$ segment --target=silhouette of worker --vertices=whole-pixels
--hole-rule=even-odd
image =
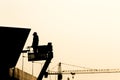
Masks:
[[[34,31],[33,36],[33,40],[32,44],[33,50],[35,54],[36,55],[38,51],[38,48],[39,38],[36,31],[35,33]]]

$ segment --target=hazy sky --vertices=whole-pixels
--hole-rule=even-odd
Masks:
[[[1,26],[20,27],[31,28],[31,32],[30,33],[27,41],[25,47],[26,49],[26,46],[30,46],[32,42],[32,34],[34,31],[38,32],[39,37],[40,41],[40,45],[45,45],[49,42],[52,42],[53,44],[54,57],[50,65],[51,66],[50,68],[56,65],[60,62],[81,66],[93,68],[119,68],[120,66],[119,61],[120,63],[120,9],[120,1],[118,0],[0,0],[0,24]],[[114,74],[116,73],[112,74],[98,74],[90,75],[92,74],[85,75],[81,75],[77,76],[74,80],[80,80],[78,79],[85,80],[119,80],[120,78],[119,74]],[[24,70],[31,73],[31,62],[28,62],[26,57],[25,59]],[[41,67],[41,64],[34,63],[34,68],[35,66],[34,73],[37,76]],[[17,67],[21,68],[21,56],[20,58]],[[63,67],[61,68],[67,69],[67,67]],[[50,79],[46,79],[44,80],[48,80]]]

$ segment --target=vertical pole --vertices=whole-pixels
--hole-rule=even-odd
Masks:
[[[58,73],[61,73],[61,61],[58,65]]]
[[[22,53],[22,80],[24,80],[24,53]]]
[[[34,75],[34,61],[32,61],[32,78]]]
[[[58,66],[58,80],[62,80],[62,73],[61,62],[60,62]]]

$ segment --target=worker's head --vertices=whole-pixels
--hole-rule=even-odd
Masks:
[[[33,35],[37,35],[37,32],[34,32]]]

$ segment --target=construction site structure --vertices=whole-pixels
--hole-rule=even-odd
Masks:
[[[28,59],[29,63],[31,60],[31,62],[34,61],[40,61],[44,60],[45,62],[38,77],[37,80],[42,80],[43,76],[46,75],[46,71],[53,57],[53,49],[51,41],[50,43],[49,41],[47,45],[39,45],[37,49],[38,49],[38,52],[36,53],[32,52],[28,52]],[[31,47],[30,46],[30,48],[31,48]],[[29,51],[29,50],[28,49],[28,51]]]
[[[14,80],[12,76],[12,79],[9,75],[9,69],[15,67],[16,65],[22,50],[23,50],[23,48],[27,39],[29,33],[31,29],[29,28],[12,27],[6,26],[0,26],[0,55],[1,53],[0,60],[0,64],[1,62],[0,67],[0,80]]]
[[[85,69],[77,70],[62,70],[62,68],[61,63],[62,65],[61,61],[58,65],[58,71],[53,71],[49,70],[46,72],[47,76],[50,75],[57,75],[58,77],[57,78],[58,80],[62,80],[63,76],[64,75],[71,74],[73,79],[74,77],[74,75],[77,74],[91,74],[104,73],[120,73],[120,69],[119,68],[117,69],[118,68],[112,69],[94,69],[82,67],[83,68]],[[69,78],[67,79],[69,80]],[[64,63],[63,62],[63,64],[64,64]]]
[[[23,70],[16,67],[17,68],[12,69],[14,68],[10,68],[9,73],[10,77],[13,77],[12,80],[37,80],[37,77],[27,72],[23,71]]]
[[[30,28],[26,28],[14,27],[0,26],[0,50],[1,54],[0,59],[1,64],[0,67],[0,80],[18,80],[20,79],[15,79],[14,75],[16,74],[14,73],[16,69],[15,68],[16,65],[21,54],[28,53],[28,60],[29,62],[45,60],[45,63],[37,79],[38,80],[42,80],[42,79],[46,72],[46,70],[48,67],[53,57],[52,45],[51,41],[50,43],[49,41],[47,45],[38,45],[37,48],[38,52],[36,53],[32,52],[31,53],[29,49],[27,50],[23,50],[25,43],[29,34],[31,30]],[[10,70],[12,70],[12,76],[10,76]]]
[[[87,74],[104,73],[120,73],[120,69],[119,68],[117,69],[89,69],[89,68],[78,70],[62,70],[61,64],[63,63],[59,63],[58,68],[58,70],[56,71],[52,71],[48,70],[47,72],[47,69],[53,57],[53,49],[52,42],[48,42],[48,44],[46,45],[38,45],[37,50],[38,48],[38,52],[36,53],[32,52],[31,53],[29,49],[31,48],[30,46],[28,50],[23,50],[23,48],[24,46],[31,29],[29,28],[24,28],[12,27],[0,26],[0,38],[1,36],[0,43],[0,49],[1,54],[0,59],[1,63],[0,68],[0,80],[18,80],[20,79],[16,79],[14,75],[15,75],[14,71],[16,70],[15,67],[17,63],[21,53],[24,54],[24,53],[28,53],[28,60],[29,62],[38,61],[42,61],[44,60],[45,62],[38,77],[37,76],[37,80],[42,80],[44,75],[47,78],[48,75],[56,75],[58,76],[58,80],[62,80],[63,76],[63,74],[69,74],[73,75],[78,74]],[[14,70],[12,71],[13,73],[11,77],[9,73],[10,69]],[[24,74],[28,75],[27,73]]]

